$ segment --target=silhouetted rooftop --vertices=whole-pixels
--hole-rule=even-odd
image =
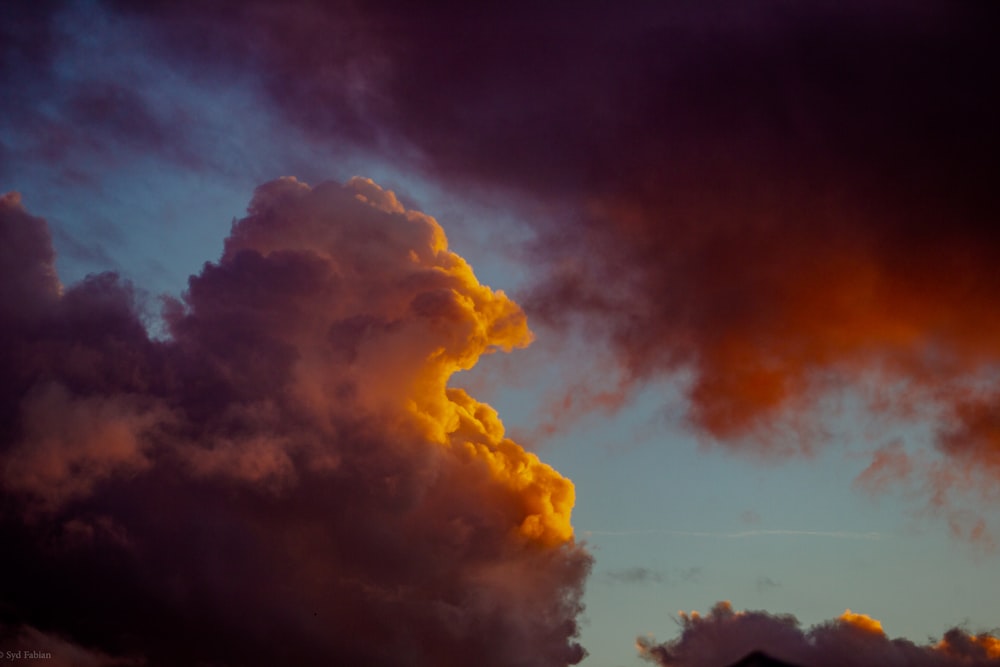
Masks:
[[[728,667],[802,667],[802,666],[780,660],[772,657],[761,651],[753,651]]]

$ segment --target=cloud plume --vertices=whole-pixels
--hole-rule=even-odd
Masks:
[[[159,340],[148,337],[135,291],[113,274],[94,275],[76,285],[59,284],[45,221],[29,214],[15,194],[0,200],[2,262],[3,411],[0,415],[0,525],[7,566],[20,574],[0,583],[1,615],[13,643],[77,647],[99,664],[166,664],[569,665],[584,656],[574,637],[590,557],[575,541],[570,521],[574,485],[507,437],[495,411],[447,383],[454,372],[471,367],[482,354],[524,346],[532,340],[524,314],[506,295],[479,284],[467,262],[447,248],[446,236],[434,218],[402,206],[393,193],[366,179],[310,186],[288,177],[259,186],[244,218],[234,224],[220,259],[193,276],[182,299],[167,299],[163,312],[169,337]]]
[[[706,615],[680,613],[681,635],[674,640],[660,643],[649,637],[638,637],[637,648],[641,657],[661,667],[719,667],[731,664],[753,651],[761,651],[778,659],[806,667],[994,667],[1000,663],[1000,639],[987,633],[974,635],[957,628],[947,631],[939,642],[920,646],[906,639],[889,639],[878,621],[866,615],[847,610],[836,619],[803,630],[793,616],[772,614],[762,611],[734,611],[729,602],[720,602]]]

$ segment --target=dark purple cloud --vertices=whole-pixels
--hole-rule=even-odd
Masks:
[[[989,634],[972,635],[957,628],[950,630],[936,644],[918,645],[904,639],[890,639],[884,632],[879,622],[866,615],[847,611],[836,619],[803,630],[793,616],[772,614],[761,611],[734,611],[728,602],[720,602],[704,617],[697,613],[681,614],[681,635],[672,641],[661,643],[647,637],[637,639],[637,647],[642,658],[662,667],[716,667],[736,663],[743,656],[758,651],[779,660],[807,667],[990,667],[1000,664],[1000,640]]]
[[[289,177],[259,187],[246,217],[234,225],[221,259],[193,277],[183,300],[166,303],[169,340],[149,339],[130,285],[107,273],[64,288],[56,279],[45,221],[28,214],[15,195],[5,195],[0,209],[3,261],[3,411],[0,426],[0,527],[6,567],[19,574],[0,583],[5,649],[51,650],[66,665],[73,650],[91,657],[73,664],[330,665],[568,665],[581,660],[576,621],[591,557],[574,542],[568,516],[573,504],[573,484],[507,438],[493,409],[446,385],[449,375],[493,350],[525,345],[531,340],[522,311],[507,297],[479,284],[466,262],[448,250],[443,232],[432,218],[401,206],[393,194],[364,179],[312,188]]]

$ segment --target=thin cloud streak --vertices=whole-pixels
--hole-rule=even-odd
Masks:
[[[741,531],[726,532],[704,531],[690,531],[666,529],[640,529],[619,531],[585,530],[580,533],[585,537],[598,536],[672,535],[694,537],[725,539],[741,539],[772,536],[815,537],[854,540],[878,540],[885,537],[885,533],[875,532],[798,530],[794,529],[776,529]]]

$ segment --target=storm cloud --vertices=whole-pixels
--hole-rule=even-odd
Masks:
[[[579,662],[584,652],[573,640],[590,557],[574,540],[569,516],[575,499],[572,483],[505,436],[496,412],[447,382],[454,371],[471,367],[481,354],[527,345],[531,339],[523,311],[508,297],[479,284],[467,262],[448,250],[444,232],[432,217],[403,207],[392,193],[365,179],[311,186],[287,177],[258,187],[246,217],[235,222],[221,258],[191,278],[185,297],[165,302],[166,339],[148,337],[134,290],[113,274],[94,275],[73,286],[58,283],[45,221],[29,214],[15,194],[2,200],[3,270],[3,353],[2,530],[6,567],[19,574],[0,583],[8,646],[31,648],[32,637],[51,637],[95,656],[160,664],[564,665]]]

